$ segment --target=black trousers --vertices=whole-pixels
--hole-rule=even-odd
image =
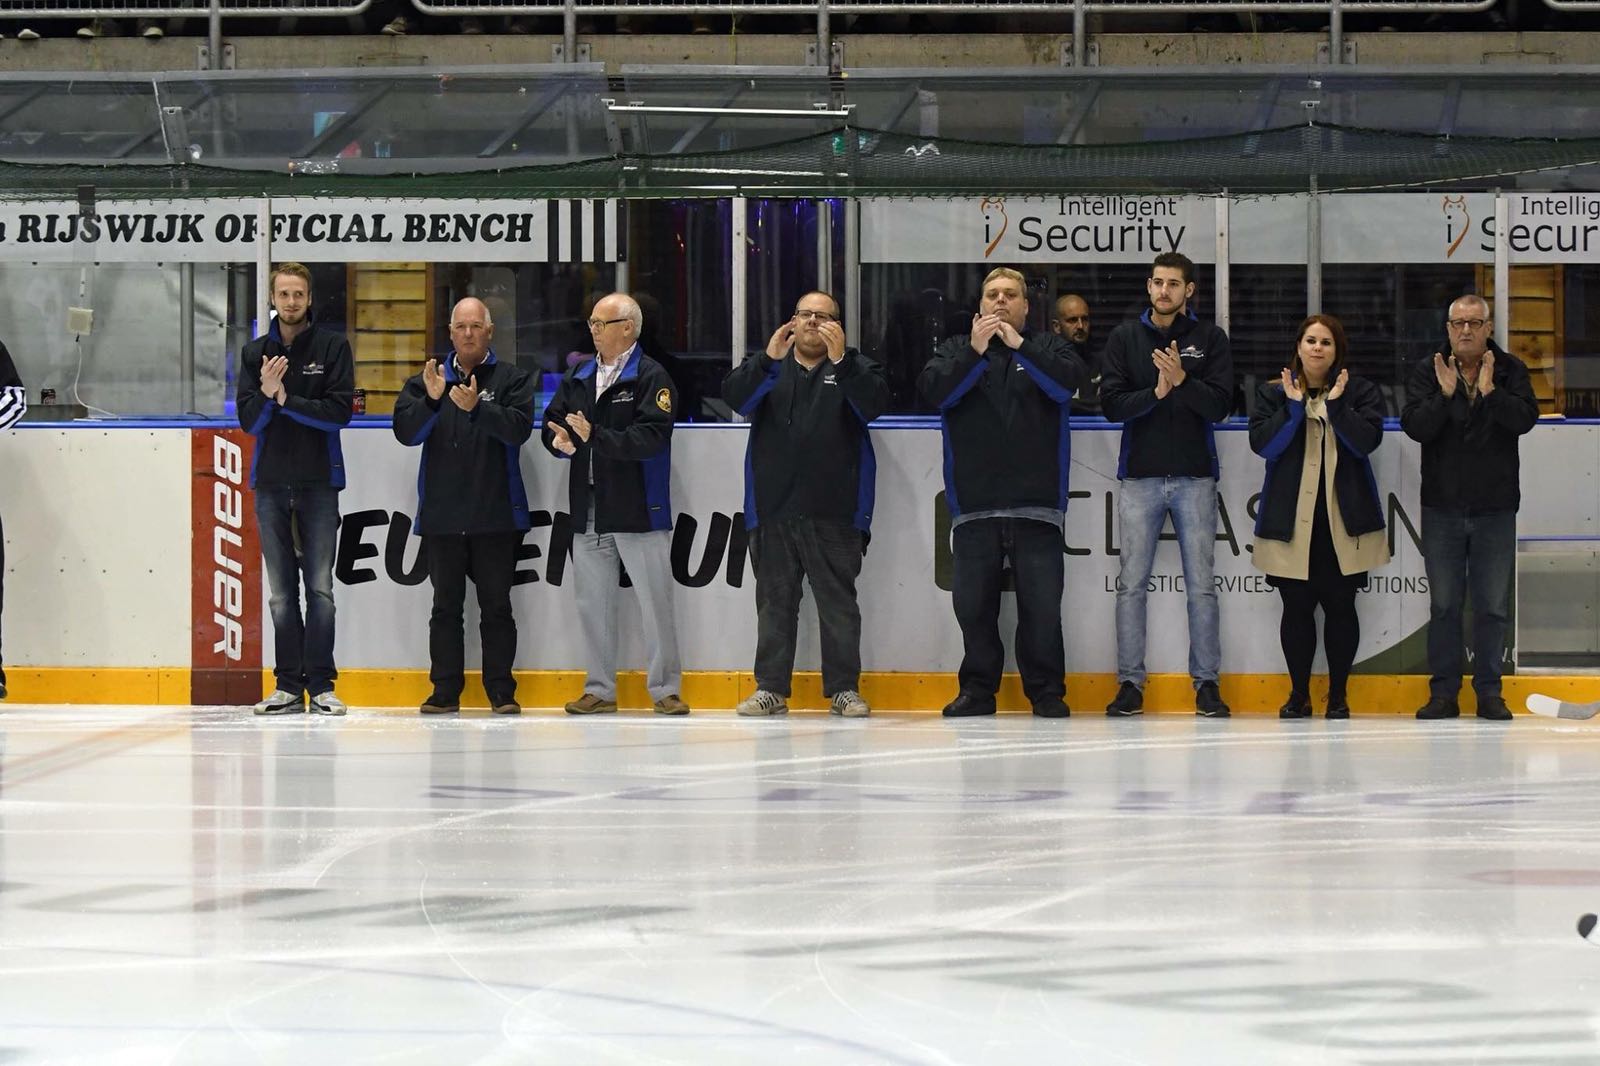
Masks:
[[[464,686],[464,606],[467,578],[472,578],[479,603],[483,683],[492,704],[514,700],[516,685],[512,672],[517,642],[517,631],[510,598],[517,550],[524,535],[518,531],[463,535],[428,535],[424,538],[434,596],[430,621],[430,675],[436,696],[450,702],[458,699]]]
[[[954,610],[963,636],[964,654],[959,673],[960,691],[986,699],[998,691],[1004,664],[1004,650],[998,626],[1004,563],[1009,559],[1014,576],[1017,604],[1016,657],[1025,694],[1031,703],[1064,698],[1065,661],[1061,605],[1064,581],[1064,541],[1061,529],[1047,522],[1014,518],[985,518],[961,524],[952,531]]]
[[[1358,591],[1365,583],[1365,574],[1344,576],[1334,549],[1324,495],[1319,493],[1309,556],[1308,577],[1305,581],[1273,577],[1282,601],[1280,639],[1294,693],[1308,695],[1311,672],[1317,644],[1316,609],[1320,605],[1324,615],[1323,638],[1329,670],[1330,704],[1344,701],[1347,683],[1359,642],[1359,622],[1354,600]]]
[[[757,687],[787,697],[791,691],[803,578],[809,581],[816,604],[820,633],[823,692],[829,698],[843,691],[859,691],[861,620],[856,591],[865,548],[863,533],[849,524],[801,518],[758,524],[749,541],[750,555],[756,580],[757,644],[754,670]]]

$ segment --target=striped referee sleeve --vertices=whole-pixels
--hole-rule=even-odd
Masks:
[[[0,431],[7,429],[21,419],[27,409],[26,390],[20,385],[0,387]]]

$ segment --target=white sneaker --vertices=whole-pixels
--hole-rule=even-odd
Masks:
[[[298,694],[279,689],[254,706],[254,714],[259,715],[273,715],[296,714],[304,712],[303,698]]]
[[[310,712],[314,714],[332,716],[342,716],[346,714],[347,710],[346,704],[337,697],[331,689],[311,698],[310,703]]]
[[[836,694],[831,701],[830,714],[850,718],[860,718],[870,716],[870,707],[861,695],[853,690],[846,690]]]
[[[759,688],[754,694],[737,704],[735,710],[738,715],[747,717],[780,716],[786,715],[789,709],[785,697]]]

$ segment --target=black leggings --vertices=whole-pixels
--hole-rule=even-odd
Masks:
[[[1294,693],[1309,696],[1309,683],[1317,642],[1315,611],[1320,604],[1324,616],[1323,637],[1329,669],[1330,703],[1343,703],[1349,673],[1359,644],[1359,622],[1355,606],[1355,596],[1366,575],[1343,575],[1333,546],[1324,501],[1320,492],[1310,548],[1308,580],[1274,578],[1283,606],[1280,628],[1280,638]]]

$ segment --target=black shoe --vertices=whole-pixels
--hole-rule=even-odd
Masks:
[[[424,715],[433,715],[458,713],[460,709],[459,698],[447,698],[435,693],[429,697],[419,706],[419,712]]]
[[[503,699],[492,701],[491,709],[493,714],[500,715],[520,715],[522,709],[515,699],[507,697]]]
[[[962,717],[993,715],[997,712],[993,697],[983,697],[962,691],[958,696],[944,707],[942,713],[944,717]]]
[[[1477,716],[1483,719],[1495,721],[1510,721],[1514,716],[1502,697],[1498,695],[1493,696],[1479,696],[1477,703]]]
[[[1213,681],[1204,681],[1196,690],[1196,715],[1209,718],[1227,718],[1231,716],[1231,709],[1221,698],[1218,684]]]
[[[1332,720],[1350,719],[1350,708],[1345,698],[1330,698],[1325,713],[1325,718]]]
[[[1415,717],[1420,720],[1433,720],[1458,718],[1460,714],[1459,707],[1456,700],[1443,697],[1431,696],[1425,705],[1417,710]]]
[[[1120,685],[1117,694],[1107,706],[1105,712],[1108,717],[1127,717],[1143,714],[1142,690],[1131,681],[1123,681]]]
[[[1292,691],[1284,704],[1280,708],[1277,716],[1281,719],[1298,719],[1311,717],[1312,713],[1311,701],[1308,695]]]
[[[1070,717],[1070,709],[1063,699],[1048,699],[1035,702],[1032,707],[1033,716],[1048,718],[1063,718]]]

